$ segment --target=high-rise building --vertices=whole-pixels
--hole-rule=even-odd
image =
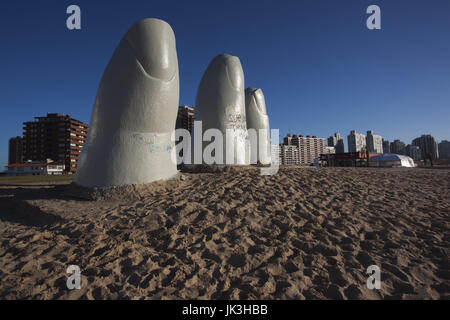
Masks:
[[[298,165],[300,164],[299,159],[299,154],[298,147],[293,145],[287,145],[281,144],[280,147],[280,154],[281,164],[286,165]]]
[[[335,146],[337,142],[337,139],[336,134],[337,134],[336,132],[334,136],[330,136],[327,141],[327,146],[333,147]]]
[[[289,133],[289,134],[286,135],[286,137],[284,137],[283,142],[284,145],[292,145],[292,141],[293,135]]]
[[[409,144],[406,147],[406,155],[410,157],[414,160],[421,160],[421,152],[420,147]]]
[[[298,148],[299,158],[299,165],[308,165],[313,163],[315,158],[319,158],[321,154],[326,154],[326,146],[325,139],[321,138],[317,138],[316,136],[309,136],[297,135],[289,136],[284,139],[284,140],[289,142]]]
[[[24,162],[23,157],[23,138],[19,136],[18,136],[14,138],[10,138],[9,143],[8,164],[15,164],[22,163]]]
[[[35,117],[36,121],[24,122],[24,145],[24,161],[40,161],[44,163],[50,158],[55,162],[65,164],[65,173],[75,173],[80,152],[83,145],[86,139],[88,130],[88,125],[78,120],[72,118],[68,115],[53,113],[47,113],[47,117]]]
[[[417,138],[412,141],[412,145],[418,146],[420,148],[422,155],[422,159],[429,159],[431,155],[432,159],[436,159],[439,158],[438,146],[433,136],[429,134],[424,134]]]
[[[446,159],[450,158],[450,141],[444,140],[442,140],[438,145],[439,157],[442,158],[446,158]]]
[[[390,145],[391,153],[402,155],[406,155],[406,148],[405,143],[401,141],[398,139],[394,140]]]
[[[364,134],[357,133],[355,130],[352,130],[348,136],[348,151],[351,152],[361,152],[365,151],[366,145],[366,138]]]
[[[334,136],[330,136],[328,139],[328,146],[330,147],[334,147],[335,149],[335,153],[343,153],[345,152],[344,147],[344,140],[341,136],[340,133],[335,133]]]
[[[383,153],[390,153],[391,151],[391,144],[388,140],[384,140],[383,138]]]
[[[180,129],[180,128],[188,130],[192,135],[193,124],[194,120],[194,109],[195,108],[184,105],[179,107],[176,122],[176,129]]]
[[[369,152],[376,153],[383,153],[383,140],[381,136],[373,134],[373,131],[369,130],[370,131],[367,131],[366,141],[366,145],[368,149]]]
[[[345,153],[345,149],[344,140],[342,137],[340,140],[338,140],[336,145],[335,148],[336,153]]]

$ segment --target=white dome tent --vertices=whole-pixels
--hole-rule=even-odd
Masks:
[[[392,154],[380,154],[371,158],[370,159],[370,166],[377,167],[415,167],[415,165],[414,160],[410,157],[404,155]]]

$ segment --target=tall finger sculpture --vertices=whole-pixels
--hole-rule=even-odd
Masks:
[[[217,129],[223,134],[223,163],[216,164],[241,165],[249,164],[249,158],[248,154],[249,144],[247,134],[247,130],[245,110],[244,76],[241,64],[239,58],[227,54],[223,54],[215,57],[209,65],[202,78],[198,89],[196,101],[196,121],[202,121],[202,127],[203,133],[209,129]]]
[[[250,136],[252,128],[253,130],[254,136],[250,138],[251,150],[252,155],[251,156],[252,163],[257,163],[258,161],[262,164],[267,165],[271,163],[271,145],[270,136],[269,119],[266,110],[265,98],[261,89],[247,88],[245,91],[247,128]]]
[[[79,159],[75,183],[88,187],[104,187],[146,183],[157,180],[170,178],[177,173],[176,164],[172,157],[172,151],[175,145],[170,138],[175,126],[179,100],[179,83],[178,64],[174,32],[168,23],[158,19],[143,19],[132,26],[120,42],[103,74],[97,93],[91,118],[88,136]]]

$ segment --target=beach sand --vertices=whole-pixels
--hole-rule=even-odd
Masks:
[[[0,185],[0,299],[450,299],[450,170],[358,168],[305,168],[282,168],[275,176],[260,176],[257,168],[216,173],[184,173],[175,180],[128,188],[123,192],[105,194],[96,201],[74,198],[71,185],[66,183],[33,185]],[[67,290],[68,265],[79,265],[82,275],[81,290]],[[368,290],[366,268],[376,264],[381,269],[381,290]]]

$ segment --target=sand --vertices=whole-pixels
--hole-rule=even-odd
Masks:
[[[14,186],[0,185],[0,299],[450,299],[450,170],[358,168],[282,168],[276,176],[260,176],[258,169],[232,170],[215,173],[184,173],[175,180],[131,187],[120,192],[104,192],[96,201],[73,197],[73,188],[68,184],[50,184]],[[81,290],[68,290],[66,269],[70,264],[79,265],[82,275]],[[381,290],[369,290],[366,285],[368,266],[374,264],[381,268]]]

